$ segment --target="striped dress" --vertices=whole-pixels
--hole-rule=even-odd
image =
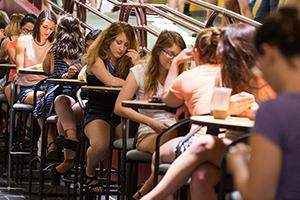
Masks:
[[[49,112],[52,105],[56,96],[60,94],[67,94],[69,95],[73,93],[73,95],[78,88],[79,87],[74,87],[66,85],[64,85],[54,92],[49,95],[46,100],[46,113],[48,113]],[[51,78],[62,78],[62,75],[67,72],[69,67],[77,63],[77,61],[71,65],[67,64],[62,58],[55,56],[54,57],[54,72],[48,77]],[[45,98],[44,96],[37,100],[36,106],[33,113],[35,118],[41,118],[43,114],[42,110],[44,105]],[[54,84],[48,84],[47,87],[47,91],[49,91],[56,85]]]

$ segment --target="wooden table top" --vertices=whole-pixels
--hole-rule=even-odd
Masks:
[[[222,128],[226,128],[231,129],[249,131],[254,125],[254,121],[247,118],[237,117],[232,117],[230,116],[225,119],[215,119],[213,116],[209,115],[204,115],[202,116],[191,116],[191,119],[192,123],[204,125],[214,125],[218,126]]]

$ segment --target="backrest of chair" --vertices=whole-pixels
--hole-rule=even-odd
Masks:
[[[248,140],[251,134],[249,133],[241,136],[232,142],[226,149],[221,162],[221,178],[219,190],[218,197],[219,200],[225,200],[225,193],[227,188],[226,187],[226,182],[228,178],[228,174],[226,168],[226,155],[230,148],[231,147],[237,144],[242,142],[244,143],[248,143]]]

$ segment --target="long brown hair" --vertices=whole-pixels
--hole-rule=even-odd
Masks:
[[[222,70],[222,81],[225,87],[229,87],[233,89],[233,93],[238,93],[244,91],[251,93],[253,93],[253,89],[257,89],[254,83],[255,83],[256,76],[252,73],[251,68],[257,65],[256,58],[256,52],[254,47],[254,43],[255,27],[246,24],[240,23],[227,26],[222,32],[220,41],[218,47],[218,53],[220,54],[223,65]]]
[[[145,75],[144,92],[146,96],[150,96],[156,93],[157,91],[158,84],[157,79],[159,72],[159,68],[160,64],[159,57],[161,51],[165,48],[169,48],[173,45],[175,44],[182,50],[186,48],[186,45],[182,37],[179,33],[173,31],[163,30],[158,37],[156,42],[152,50],[150,58],[148,63],[147,68]],[[185,70],[185,65],[183,64],[179,66],[179,73],[180,73]]]
[[[110,58],[108,52],[110,45],[116,38],[118,34],[123,33],[126,35],[128,42],[128,49],[131,49],[138,50],[138,48],[136,36],[134,29],[130,24],[123,22],[113,22],[108,28],[101,32],[97,38],[92,44],[87,52],[88,64],[91,65],[95,63],[99,56],[102,60],[106,60]],[[125,54],[120,58],[118,59],[115,67],[117,76],[121,78],[125,79],[129,72],[129,70],[133,65],[133,64],[130,57],[126,56],[126,54]]]
[[[40,42],[40,28],[43,22],[47,19],[54,22],[55,26],[57,23],[57,18],[55,14],[51,11],[47,10],[45,10],[40,13],[34,26],[32,34],[33,38]],[[47,39],[49,42],[53,42],[56,36],[55,35],[55,29]]]

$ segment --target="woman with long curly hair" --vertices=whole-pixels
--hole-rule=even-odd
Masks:
[[[161,32],[152,50],[149,60],[146,64],[141,64],[133,67],[130,72],[116,102],[115,109],[115,113],[119,115],[140,123],[138,130],[137,150],[147,152],[152,154],[155,150],[155,143],[157,135],[166,129],[171,125],[175,123],[175,115],[168,112],[159,110],[153,110],[139,109],[139,112],[129,108],[122,107],[121,103],[124,100],[129,100],[136,96],[136,99],[143,100],[147,100],[153,96],[161,97],[163,91],[165,80],[173,58],[183,50],[186,46],[182,36],[176,32],[166,30]],[[167,141],[171,137],[163,137],[163,142]],[[179,71],[181,72],[185,69],[182,64]]]
[[[87,85],[94,86],[123,86],[130,68],[139,61],[139,55],[137,51],[137,41],[135,32],[133,27],[127,23],[123,22],[113,22],[107,29],[103,30],[88,50],[87,55],[88,62],[87,67]],[[88,101],[86,105],[86,110],[84,122],[84,130],[85,134],[89,140],[90,144],[87,150],[86,177],[86,185],[90,191],[98,193],[104,190],[102,186],[101,186],[96,173],[96,168],[99,161],[104,160],[108,153],[109,147],[110,131],[111,125],[118,125],[120,119],[113,114],[115,99],[116,101],[117,96],[113,94],[100,94],[96,92],[88,92]]]

